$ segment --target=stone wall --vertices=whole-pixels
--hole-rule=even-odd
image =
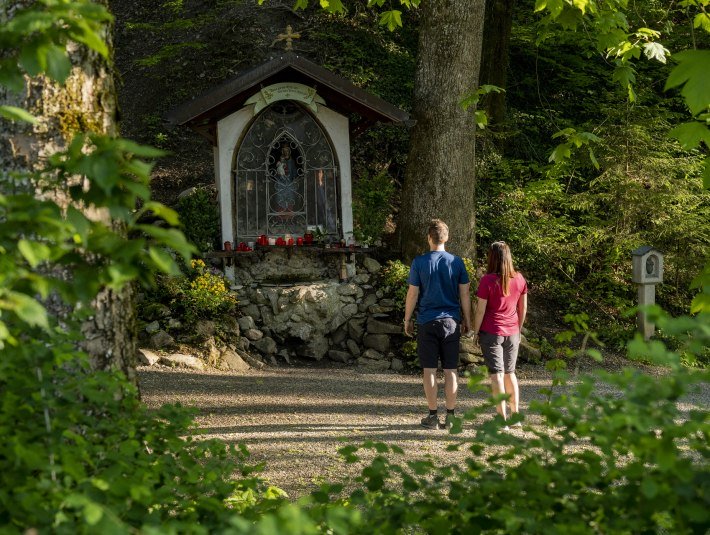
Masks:
[[[257,351],[267,357],[278,355],[288,360],[295,355],[320,360],[326,358],[339,362],[350,363],[373,370],[402,370],[409,359],[402,354],[403,343],[409,339],[404,336],[402,326],[402,310],[377,287],[380,265],[378,261],[364,254],[330,253],[296,249],[290,257],[285,249],[274,249],[252,255],[241,255],[235,259],[234,272],[242,316],[239,321],[243,334]],[[461,366],[479,362],[480,351],[465,339],[462,345]],[[338,280],[343,274],[347,280]]]

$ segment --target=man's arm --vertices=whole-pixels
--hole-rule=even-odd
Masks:
[[[517,303],[517,311],[519,328],[522,329],[524,322],[526,318],[527,308],[527,294],[521,294]]]
[[[465,284],[459,284],[459,297],[461,305],[463,318],[461,329],[461,333],[465,335],[471,330],[471,310],[470,287],[470,283]]]
[[[413,314],[416,306],[419,294],[419,287],[410,284],[408,288],[405,304],[404,329],[406,336],[413,336],[414,330]]]

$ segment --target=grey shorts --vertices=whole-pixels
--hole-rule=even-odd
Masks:
[[[479,337],[480,345],[484,359],[486,365],[490,374],[501,373],[512,373],[515,371],[520,341],[520,333],[509,336],[503,336],[479,331]]]

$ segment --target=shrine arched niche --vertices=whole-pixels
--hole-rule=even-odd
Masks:
[[[259,235],[278,236],[287,234],[300,235],[316,227],[329,234],[338,236],[340,196],[339,185],[339,168],[332,145],[325,131],[310,112],[298,103],[286,100],[273,103],[266,108],[254,119],[239,143],[235,152],[234,172],[235,188],[235,227],[236,241],[254,241]]]

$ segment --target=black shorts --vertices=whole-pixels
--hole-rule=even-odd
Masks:
[[[424,368],[437,368],[440,359],[443,369],[454,369],[458,368],[460,341],[460,324],[452,318],[441,318],[418,326],[417,341],[417,348],[420,364]]]

